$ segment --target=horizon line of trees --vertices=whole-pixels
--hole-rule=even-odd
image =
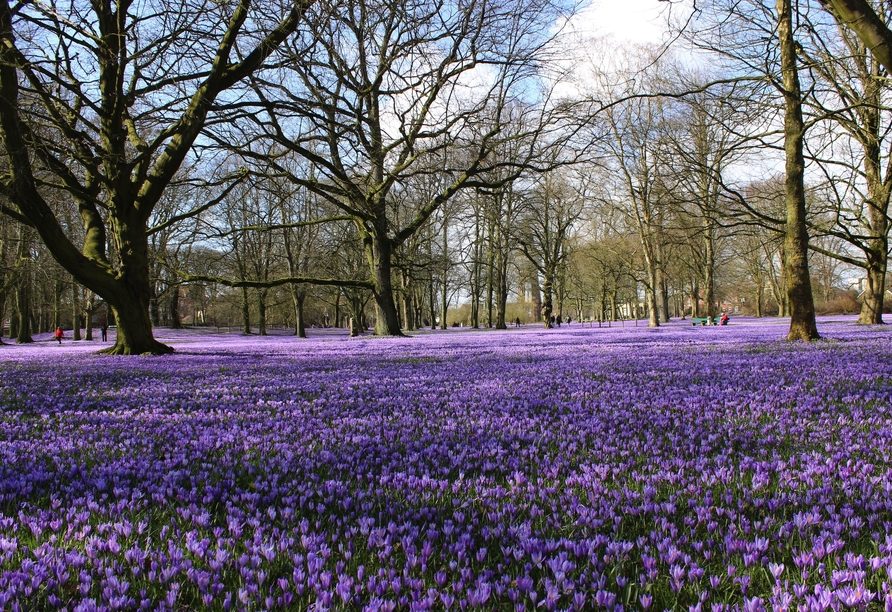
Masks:
[[[10,5],[0,1],[0,133],[3,151],[0,319],[8,301],[13,306],[17,340],[25,343],[32,326],[86,318],[105,306],[119,329],[112,354],[170,352],[152,336],[152,325],[181,322],[180,297],[235,302],[244,329],[264,331],[272,309],[287,307],[296,335],[304,335],[307,305],[328,300],[339,323],[342,307],[357,334],[371,321],[377,334],[397,335],[426,323],[448,326],[448,308],[467,295],[469,324],[507,327],[509,293],[529,294],[545,326],[571,302],[578,317],[588,303],[600,319],[618,317],[623,303],[636,312],[641,291],[650,325],[657,326],[687,302],[715,317],[720,293],[730,286],[749,287],[759,314],[766,294],[791,321],[788,339],[816,339],[815,292],[826,303],[844,268],[863,271],[861,323],[882,323],[889,244],[889,201],[892,182],[885,32],[890,9],[858,0],[706,1],[674,28],[695,62],[660,49],[607,49],[564,31],[575,7],[560,0],[541,0],[519,9],[512,1],[443,3],[377,0],[160,4],[151,16],[131,4]],[[560,70],[581,45],[589,45],[600,64]],[[571,96],[559,95],[573,74],[584,79]],[[875,20],[855,19],[867,7]],[[31,299],[44,313],[31,317]]]

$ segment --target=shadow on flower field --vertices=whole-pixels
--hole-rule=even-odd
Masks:
[[[0,610],[742,610],[892,610],[892,330],[855,325],[853,316],[819,320],[823,340],[808,345],[785,343],[786,321],[734,319],[729,327],[695,327],[680,321],[655,329],[626,326],[428,331],[397,339],[349,338],[339,330],[313,330],[305,341],[283,333],[261,338],[206,330],[156,330],[177,352],[165,357],[98,357],[99,343],[49,342],[0,348]]]

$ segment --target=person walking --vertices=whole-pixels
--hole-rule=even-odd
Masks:
[[[64,333],[61,327],[57,327],[54,333],[54,337],[57,341],[60,347],[62,343],[62,339],[64,338]]]
[[[106,342],[107,340],[107,332],[108,328],[107,324],[103,324],[101,327],[101,338],[102,342]]]

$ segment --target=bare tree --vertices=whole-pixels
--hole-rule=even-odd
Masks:
[[[582,198],[566,176],[556,170],[539,178],[527,193],[515,237],[523,253],[541,276],[543,297],[541,313],[546,329],[552,328],[551,319],[554,308],[554,298],[559,282],[559,274],[569,253],[571,231],[582,212]]]
[[[106,352],[123,354],[168,352],[172,349],[154,340],[148,310],[150,290],[147,224],[153,210],[211,117],[216,98],[259,69],[280,44],[295,31],[313,0],[301,0],[272,11],[267,3],[255,7],[247,0],[230,3],[162,3],[147,14],[142,4],[128,2],[56,5],[32,2],[14,7],[4,0],[0,6],[0,129],[9,170],[0,184],[0,191],[13,204],[2,211],[33,227],[58,262],[81,283],[104,298],[114,314],[118,329],[116,344]],[[84,233],[82,242],[73,239],[48,203],[49,193],[76,203]],[[112,239],[117,257],[109,257],[107,239]]]
[[[807,99],[823,131],[809,143],[809,151],[826,175],[826,185],[820,194],[826,210],[811,224],[815,232],[833,239],[813,245],[812,249],[862,269],[867,281],[859,320],[863,324],[882,324],[890,232],[889,206],[892,189],[892,137],[892,114],[888,111],[887,89],[882,82],[888,73],[849,28],[824,23],[814,15],[804,14],[799,19],[809,19],[809,44],[800,50],[816,79],[817,95]]]
[[[529,83],[544,56],[558,8],[549,1],[535,3],[518,12],[516,3],[506,0],[487,2],[472,1],[448,6],[441,3],[356,0],[345,5],[320,2],[309,18],[307,34],[290,44],[292,59],[275,75],[277,80],[256,80],[257,103],[264,112],[248,109],[240,127],[273,140],[277,145],[307,159],[315,166],[315,179],[292,175],[292,180],[329,201],[353,219],[365,251],[376,307],[376,334],[401,335],[393,281],[394,253],[429,221],[431,216],[462,189],[481,184],[480,177],[493,166],[487,155],[503,141],[519,137],[507,131],[506,110],[516,97],[534,93]],[[400,203],[395,191],[413,176],[430,173],[435,168],[440,187],[431,199],[422,202],[397,225],[394,207]],[[526,131],[542,134],[542,119],[519,123]],[[533,151],[529,149],[525,155],[510,160],[509,165],[522,167]],[[330,19],[331,10],[338,10],[338,19]]]

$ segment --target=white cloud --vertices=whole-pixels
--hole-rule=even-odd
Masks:
[[[625,41],[641,44],[646,43],[657,44],[665,40],[667,31],[667,11],[671,5],[657,0],[597,0],[570,19],[570,26],[578,35],[598,37],[610,36],[618,42]]]

